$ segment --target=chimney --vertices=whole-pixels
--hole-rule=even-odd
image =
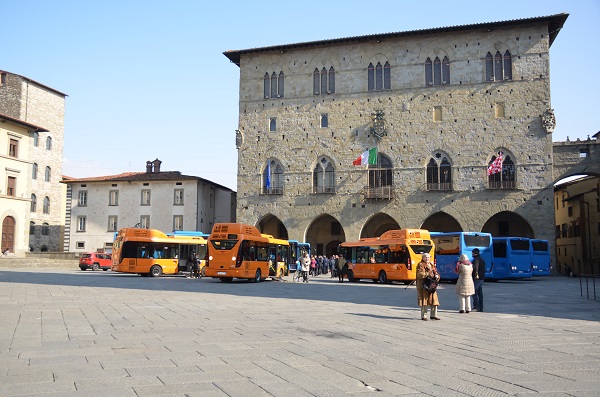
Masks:
[[[155,159],[153,162],[154,173],[158,173],[160,172],[160,168],[162,161],[158,160],[160,159]]]
[[[146,164],[146,172],[148,173],[152,173],[152,168],[153,166],[151,161],[147,161]]]

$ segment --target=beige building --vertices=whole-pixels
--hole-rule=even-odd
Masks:
[[[565,274],[600,274],[600,176],[588,176],[584,178],[561,184],[555,187],[555,213],[556,223],[555,227],[557,270]]]
[[[550,48],[569,14],[524,19],[316,41],[224,52],[225,56],[240,68],[239,125],[235,141],[238,149],[238,186],[237,219],[276,236],[310,242],[317,253],[332,254],[341,242],[377,235],[394,228],[425,228],[431,230],[487,231],[497,236],[514,235],[554,240],[552,133],[555,123],[550,94]],[[376,147],[375,165],[352,165],[360,154]],[[497,173],[486,174],[500,152],[503,162]]]
[[[178,171],[161,171],[161,160],[147,161],[145,172],[129,172],[115,175],[81,178],[65,178],[63,182],[67,187],[67,216],[65,238],[65,251],[79,253],[111,250],[115,232],[122,228],[129,227],[153,228],[168,233],[178,230],[195,231],[210,233],[215,222],[235,222],[235,211],[236,193],[230,189],[199,177],[183,175]]]
[[[65,94],[23,76],[0,70],[0,113],[12,118],[41,127],[30,131],[30,145],[22,146],[21,153],[26,149],[30,169],[27,174],[29,178],[29,193],[27,200],[31,202],[27,207],[28,215],[22,214],[19,219],[30,219],[26,226],[29,234],[28,251],[48,251],[57,252],[62,250],[62,244],[64,228],[64,191],[61,185],[64,137],[64,126]]]
[[[1,253],[22,256],[29,251],[30,215],[32,208],[31,196],[32,196],[31,176],[33,160],[31,156],[32,137],[38,134],[48,132],[44,128],[25,122],[15,118],[0,114],[0,147],[4,148],[0,153],[0,170],[2,170],[2,179],[0,179],[0,215],[2,228],[1,233]]]

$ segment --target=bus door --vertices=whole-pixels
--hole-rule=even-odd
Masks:
[[[510,271],[509,262],[507,252],[507,239],[493,239],[493,263],[492,274],[491,278],[495,280],[500,280],[509,277]]]
[[[531,259],[533,276],[546,276],[550,275],[551,265],[551,258],[549,250],[549,245],[547,240],[531,240]]]

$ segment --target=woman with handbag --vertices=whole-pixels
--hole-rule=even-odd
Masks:
[[[436,268],[435,264],[431,261],[431,257],[429,253],[422,254],[422,261],[417,265],[416,274],[416,285],[418,296],[418,304],[421,308],[421,319],[427,321],[428,306],[431,310],[430,318],[434,320],[440,320],[437,314],[437,309],[439,305],[439,300],[436,290],[437,284],[440,280],[440,276]]]
[[[460,305],[459,313],[469,313],[471,310],[471,305],[470,298],[475,292],[474,284],[472,279],[473,267],[466,254],[462,254],[459,258],[459,260],[456,266],[456,271],[459,276],[456,286],[456,292],[459,297],[459,307]]]

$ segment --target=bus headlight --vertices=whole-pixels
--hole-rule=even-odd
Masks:
[[[212,254],[211,256],[209,256],[208,260],[209,258],[209,261],[213,260]]]
[[[234,261],[236,261],[236,257],[234,255],[232,258],[232,261],[236,262]]]

